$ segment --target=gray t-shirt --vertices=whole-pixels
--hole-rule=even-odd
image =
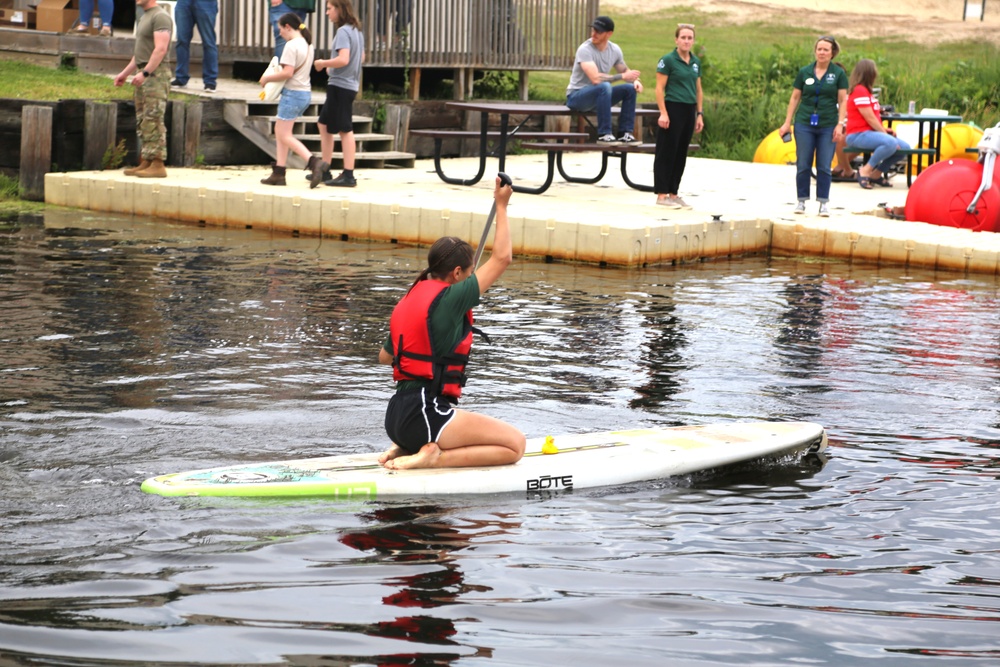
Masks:
[[[331,58],[336,57],[338,51],[345,48],[350,50],[350,58],[347,65],[337,68],[327,68],[329,78],[328,85],[355,91],[359,91],[362,61],[365,45],[364,36],[358,29],[350,25],[343,25],[337,29],[333,41],[331,52]]]
[[[599,73],[608,73],[620,63],[624,64],[623,53],[619,46],[608,40],[606,47],[603,51],[597,49],[589,38],[577,50],[569,84],[567,89],[567,93],[592,85],[591,81],[583,71],[581,62],[595,62]]]

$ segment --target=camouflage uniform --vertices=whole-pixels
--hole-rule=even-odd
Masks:
[[[147,160],[161,159],[167,161],[167,134],[164,120],[166,111],[167,100],[170,87],[168,76],[159,76],[159,71],[156,76],[151,77],[133,90],[137,121],[137,133],[141,148],[141,158]],[[160,67],[166,72],[166,68]]]
[[[166,56],[156,70],[138,86],[134,87],[134,97],[137,119],[137,133],[141,148],[141,158],[145,160],[167,160],[167,134],[164,120],[170,84],[170,67]],[[173,23],[168,13],[161,7],[157,5],[142,14],[135,32],[135,62],[139,70],[143,70],[154,49],[154,35],[156,31],[172,30]]]

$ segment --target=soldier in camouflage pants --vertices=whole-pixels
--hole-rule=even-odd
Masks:
[[[137,134],[141,147],[141,159],[151,161],[158,159],[164,162],[167,158],[167,139],[165,123],[165,116],[168,96],[170,88],[168,76],[158,76],[150,79],[134,90],[134,98],[137,122]]]
[[[121,87],[131,75],[137,118],[137,132],[141,147],[141,161],[138,166],[125,169],[123,173],[144,178],[162,178],[167,176],[164,164],[167,155],[165,117],[167,99],[169,91],[170,69],[167,59],[172,31],[173,23],[168,13],[154,0],[136,0],[136,5],[144,10],[135,31],[135,46],[134,55],[130,62],[115,78],[114,84]]]

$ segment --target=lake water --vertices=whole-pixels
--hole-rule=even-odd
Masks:
[[[374,362],[393,305],[423,265],[427,250],[197,227],[71,211],[0,228],[0,665],[574,665],[1000,665],[1000,523],[997,519],[1000,429],[1000,293],[996,279],[761,257],[636,271],[517,260],[477,313],[494,344],[477,346],[464,406],[514,422],[530,437],[622,427],[765,419],[814,420],[829,429],[829,456],[541,498],[516,495],[344,503],[319,500],[173,499],[143,494],[138,485],[152,475],[230,463],[382,450],[382,410],[392,391],[389,369]]]

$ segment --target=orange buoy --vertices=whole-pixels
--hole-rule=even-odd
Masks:
[[[982,231],[997,231],[1000,226],[1000,178],[995,172],[992,186],[984,190],[972,212],[966,211],[981,186],[984,168],[983,164],[963,159],[951,159],[935,163],[923,171],[908,191],[905,208],[905,220]]]

